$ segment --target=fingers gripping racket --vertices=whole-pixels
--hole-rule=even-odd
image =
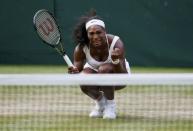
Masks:
[[[50,46],[57,50],[58,53],[63,56],[63,57],[65,61],[69,67],[73,65],[71,61],[64,50],[61,39],[61,35],[59,29],[59,27],[54,17],[48,10],[42,9],[38,11],[37,11],[34,16],[33,19],[34,26],[36,30],[36,31],[39,36],[44,42],[45,43]]]

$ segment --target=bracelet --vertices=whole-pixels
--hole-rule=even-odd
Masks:
[[[120,60],[118,59],[114,60],[112,60],[112,64],[116,65],[120,63]]]

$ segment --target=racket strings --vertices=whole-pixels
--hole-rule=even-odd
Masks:
[[[60,33],[55,20],[52,16],[52,15],[45,11],[41,11],[43,12],[40,12],[36,15],[35,20],[35,24],[37,31],[39,35],[43,40],[49,44],[54,46],[58,44],[60,40]]]

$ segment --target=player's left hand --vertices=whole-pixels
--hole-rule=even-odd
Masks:
[[[121,58],[121,50],[119,48],[115,48],[112,52],[111,55],[111,59],[114,61]]]

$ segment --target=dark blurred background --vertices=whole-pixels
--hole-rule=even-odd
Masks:
[[[43,43],[38,37],[34,31],[32,19],[36,11],[40,9],[47,9],[54,13],[55,16],[60,25],[65,48],[68,55],[72,57],[73,50],[75,46],[72,37],[72,30],[79,17],[84,14],[92,8],[96,9],[97,13],[104,19],[109,33],[120,36],[125,45],[126,52],[126,56],[131,66],[156,67],[193,67],[193,0],[121,0],[117,1],[111,0],[106,0],[102,1],[96,0],[72,0],[68,1],[64,0],[35,0],[31,1],[23,0],[1,0],[0,17],[1,32],[0,35],[0,64],[49,64],[53,65],[57,64],[65,64],[63,58],[57,54],[57,52]]]

